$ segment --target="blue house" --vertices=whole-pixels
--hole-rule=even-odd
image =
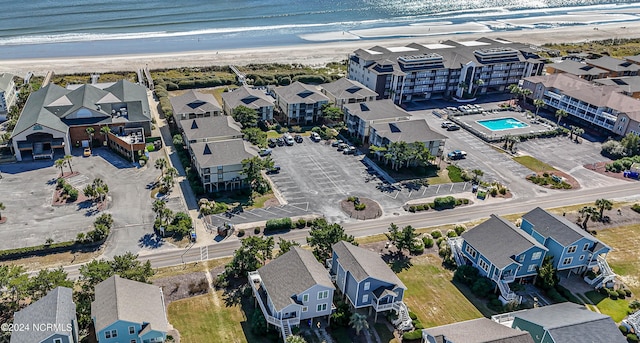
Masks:
[[[14,314],[14,326],[22,329],[13,331],[10,339],[10,343],[78,343],[78,325],[76,315],[76,306],[73,300],[72,293],[72,289],[64,287],[57,287],[51,291],[45,296],[19,311]]]
[[[162,290],[157,286],[125,279],[115,275],[95,286],[95,299],[91,304],[91,315],[95,328],[96,338],[99,343],[142,343],[165,342],[168,328],[165,305]]]
[[[397,312],[400,320],[405,321],[408,316],[408,311],[403,301],[404,292],[407,288],[397,276],[381,258],[377,253],[353,245],[343,240],[333,245],[333,251],[331,260],[327,261],[330,266],[330,273],[341,293],[346,297],[353,308],[358,309],[369,308],[369,315],[373,310],[377,321],[377,313],[392,310]]]
[[[598,285],[615,280],[615,275],[608,265],[605,258],[611,248],[597,239],[587,232],[565,218],[550,213],[541,208],[537,207],[523,216],[520,228],[549,250],[548,255],[553,256],[553,265],[559,271],[567,271],[568,276],[572,273],[582,273],[590,269],[598,272],[599,277],[587,282]]]
[[[284,341],[291,334],[292,326],[298,326],[300,322],[313,321],[317,318],[324,317],[328,320],[334,308],[333,304],[333,296],[335,288],[330,278],[327,270],[315,257],[312,252],[298,247],[293,247],[291,250],[262,267],[248,275],[255,298],[268,324],[273,325],[279,330]]]
[[[500,290],[503,302],[519,301],[518,296],[510,290],[508,283],[534,278],[537,274],[537,269],[542,263],[548,249],[507,220],[492,214],[488,220],[462,234],[462,239],[459,245],[459,252],[475,267],[479,270],[480,274],[489,278],[497,284]]]

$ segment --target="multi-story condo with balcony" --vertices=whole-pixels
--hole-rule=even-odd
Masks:
[[[469,98],[480,94],[504,92],[509,84],[516,84],[524,77],[540,75],[543,69],[543,61],[537,54],[536,49],[528,45],[497,39],[482,38],[475,41],[454,42],[449,40],[436,44],[422,44],[414,43],[400,47],[385,47],[377,46],[367,49],[359,49],[350,55],[348,63],[348,77],[359,82],[378,93],[378,99],[392,99],[395,103],[452,97]]]

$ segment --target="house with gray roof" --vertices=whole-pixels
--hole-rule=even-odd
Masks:
[[[411,116],[408,112],[397,106],[392,101],[388,100],[382,100],[348,104],[344,104],[344,120],[347,125],[347,129],[349,133],[361,139],[363,143],[370,141],[369,137],[371,132],[371,125],[378,123],[386,123],[404,120],[409,120]]]
[[[10,107],[14,105],[17,98],[15,83],[15,76],[11,74],[7,73],[0,73],[0,122],[6,120],[6,115],[8,114]]]
[[[421,142],[425,145],[431,156],[442,156],[444,149],[445,141],[447,137],[430,129],[425,119],[415,119],[410,120],[376,123],[371,125],[370,130],[369,141],[372,145],[380,147],[385,147],[394,142],[404,142],[408,143]]]
[[[45,296],[19,311],[14,314],[14,318],[13,325],[20,328],[29,328],[29,330],[14,330],[11,335],[10,343],[78,343],[78,325],[76,315],[76,306],[73,300],[72,289],[65,287],[57,287],[51,291]]]
[[[523,215],[520,229],[533,238],[548,249],[548,255],[553,257],[553,266],[559,271],[565,271],[569,274],[574,273],[583,273],[590,269],[597,272],[598,277],[592,280],[584,279],[589,283],[597,286],[615,280],[615,275],[606,262],[606,256],[611,248],[575,224],[564,217],[553,214],[537,206],[536,208]]]
[[[321,90],[329,99],[329,101],[339,108],[343,108],[344,104],[372,101],[376,100],[378,94],[361,83],[344,77],[335,81],[321,85]]]
[[[530,90],[532,99],[542,99],[546,108],[552,111],[565,110],[572,120],[583,123],[591,128],[600,129],[602,133],[624,136],[629,133],[640,134],[640,100],[621,94],[619,86],[596,84],[567,73],[528,77],[523,80],[522,88]]]
[[[275,99],[263,89],[259,88],[255,88],[245,85],[240,87],[229,92],[222,93],[223,110],[226,115],[232,115],[234,109],[239,106],[243,106],[257,111],[260,119],[265,121],[273,119],[273,112]]]
[[[240,124],[235,121],[231,116],[223,115],[218,116],[206,117],[180,120],[180,125],[184,142],[187,147],[191,144],[198,142],[203,142],[234,139],[243,137]]]
[[[631,76],[627,77],[622,77],[599,79],[592,81],[599,85],[605,85],[618,87],[618,92],[625,95],[638,99],[640,99],[640,76]]]
[[[549,74],[564,73],[568,73],[579,77],[586,80],[591,81],[597,79],[607,78],[608,71],[582,62],[571,60],[564,60],[557,63],[547,64],[545,67],[545,71]]]
[[[206,192],[216,192],[226,190],[233,190],[246,187],[246,175],[241,174],[242,168],[242,160],[257,156],[257,150],[252,147],[250,143],[238,138],[234,139],[219,140],[190,143],[189,148],[194,170],[198,172],[204,188]]]
[[[453,41],[449,40],[434,44],[414,43],[403,46],[376,46],[366,49],[358,49],[348,57],[348,78],[359,82],[378,94],[378,99],[391,99],[399,105],[405,102],[452,97],[472,97],[480,94],[505,92],[508,85],[518,83],[521,78],[541,74],[544,64],[535,47],[498,38],[482,38],[472,41]]]
[[[480,318],[471,320],[449,324],[422,330],[422,343],[535,343],[528,332],[510,328],[486,318]]]
[[[323,94],[316,86],[309,85],[296,81],[289,85],[285,86],[275,87],[272,91],[276,100],[275,104],[283,115],[286,117],[288,124],[292,124],[301,125],[317,121],[322,115],[322,107],[329,103],[329,98]]]
[[[479,271],[481,276],[485,276],[497,284],[501,293],[500,298],[503,302],[521,301],[520,297],[510,290],[509,283],[525,280],[533,280],[537,274],[537,270],[541,265],[548,250],[546,247],[508,221],[492,213],[489,219],[462,234],[455,247],[455,253],[461,253],[467,261]]]
[[[130,280],[115,275],[95,286],[95,299],[91,304],[91,316],[95,330],[96,338],[99,343],[113,343],[122,342],[133,343],[164,342],[169,327],[163,295],[161,288],[153,285]]]
[[[615,322],[609,316],[593,312],[583,306],[569,302],[561,303],[512,313],[513,318],[512,328],[529,332],[535,343],[622,343],[627,342],[626,338],[622,335]]]
[[[332,246],[332,258],[326,262],[330,267],[330,273],[338,289],[348,301],[351,307],[355,309],[369,308],[369,313],[374,310],[376,321],[379,312],[396,311],[401,322],[405,322],[408,311],[403,301],[404,293],[407,288],[403,283],[377,253],[354,245],[348,242],[340,241]],[[408,324],[411,325],[410,318]]]
[[[200,92],[192,89],[181,95],[168,98],[172,107],[174,118],[180,127],[182,120],[189,119],[217,116],[221,114],[221,108],[218,102],[212,94]]]
[[[298,247],[294,247],[289,251],[255,271],[249,273],[249,282],[256,300],[268,324],[274,325],[280,330],[283,340],[290,335],[292,326],[297,326],[301,323],[312,322],[317,318],[324,318],[328,320],[334,308],[333,301],[334,286],[325,267],[317,261],[312,252]]]
[[[27,100],[11,137],[15,155],[17,160],[37,158],[53,158],[54,153],[71,154],[71,146],[88,146],[90,142],[101,145],[108,139],[111,147],[117,143],[120,148],[134,150],[138,148],[128,139],[133,130],[142,138],[151,135],[151,116],[146,87],[124,80],[113,83],[97,85],[86,84],[72,89],[66,89],[54,84],[50,84],[32,93]],[[110,128],[111,133],[107,139],[99,130],[105,126]],[[89,136],[87,128],[94,128],[94,135]]]
[[[603,56],[596,59],[586,59],[585,62],[589,65],[603,69],[608,72],[607,77],[637,76],[640,69],[640,65],[634,63],[630,61],[626,60],[619,59],[608,56]]]

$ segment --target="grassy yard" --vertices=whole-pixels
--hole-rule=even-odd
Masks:
[[[408,288],[403,299],[411,311],[415,313],[420,321],[427,327],[436,326],[483,317],[482,314],[452,282],[453,272],[445,269],[441,266],[442,260],[437,256],[429,254],[411,259],[412,266],[398,274],[399,277]]]
[[[608,297],[602,295],[596,291],[590,291],[585,294],[589,299],[592,302],[597,306],[601,313],[611,316],[615,322],[620,322],[628,314],[629,308],[629,302],[623,299],[613,300]]]
[[[449,176],[450,172],[447,167],[447,169],[442,169],[438,171],[437,176],[431,177],[428,178],[428,184],[431,185],[441,184],[448,183],[452,182],[452,181]]]
[[[622,226],[598,231],[597,238],[601,240],[614,249],[607,255],[607,261],[613,270],[633,293],[636,298],[640,298],[640,224],[633,224]]]
[[[462,177],[462,171],[459,166],[451,165],[446,168],[448,172],[448,178],[449,178],[451,182],[464,182],[463,178]]]
[[[552,166],[537,159],[531,156],[519,156],[512,159],[517,162],[535,172],[553,171],[557,169],[552,167]]]

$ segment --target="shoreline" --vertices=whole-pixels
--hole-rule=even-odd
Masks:
[[[617,38],[631,38],[640,37],[640,21],[582,25],[536,29],[528,29],[467,33],[436,33],[432,35],[404,38],[363,39],[262,47],[161,53],[75,57],[38,58],[28,59],[0,60],[0,72],[7,72],[22,76],[29,72],[42,76],[51,70],[58,74],[70,74],[96,72],[132,71],[147,66],[152,70],[186,67],[201,67],[213,65],[237,65],[279,63],[321,66],[331,62],[338,62],[346,59],[350,53],[359,48],[367,48],[378,45],[385,46],[403,46],[413,42],[422,43],[436,43],[447,40],[461,41],[472,40],[484,37],[505,39],[511,41],[536,45],[548,43],[568,43]]]

